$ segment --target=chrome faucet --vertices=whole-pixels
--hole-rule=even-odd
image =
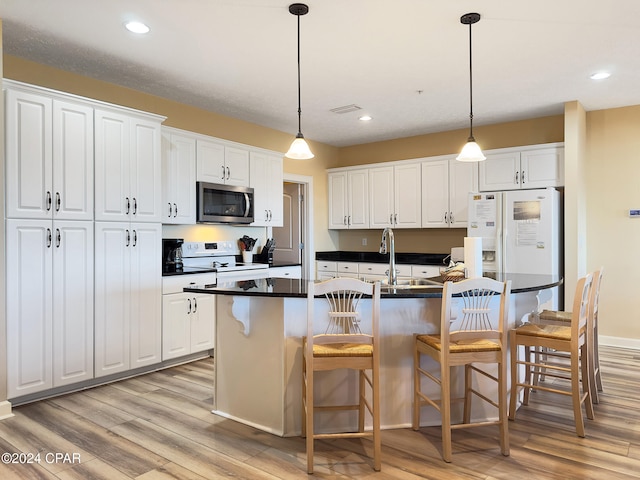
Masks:
[[[388,227],[383,230],[381,243],[379,253],[383,254],[387,254],[387,234],[389,239],[389,254],[390,256],[388,274],[388,285],[397,285],[397,274],[395,260],[395,247],[394,234],[391,228]]]

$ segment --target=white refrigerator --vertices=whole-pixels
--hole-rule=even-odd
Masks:
[[[470,193],[469,198],[469,213],[467,237],[482,237],[482,254],[483,272],[514,273],[553,275],[561,275],[561,217],[560,194],[555,188],[520,190],[500,192]],[[547,308],[559,308],[557,289],[553,289],[555,299]]]

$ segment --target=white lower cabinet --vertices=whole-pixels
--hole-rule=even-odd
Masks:
[[[215,296],[206,294],[176,293],[163,296],[163,336],[162,359],[166,360],[183,356],[190,354],[213,349],[215,345]]]
[[[7,397],[14,398],[93,378],[93,221],[15,220],[6,220],[7,258]]]
[[[95,222],[96,276],[95,289],[95,377],[117,373],[161,362],[161,314],[162,302],[161,247],[162,231],[161,224],[117,222]]]

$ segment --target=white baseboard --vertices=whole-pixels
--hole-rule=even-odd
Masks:
[[[640,350],[640,339],[626,338],[598,335],[598,341],[600,345],[612,346],[617,347],[625,348],[636,349]]]
[[[0,420],[7,418],[13,417],[14,415],[12,412],[12,404],[8,401],[3,401],[1,402],[0,403]]]

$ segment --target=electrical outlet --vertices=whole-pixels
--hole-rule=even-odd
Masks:
[[[629,212],[629,217],[632,218],[640,218],[640,209],[630,209]]]
[[[367,238],[362,238],[362,246],[367,246]]]

